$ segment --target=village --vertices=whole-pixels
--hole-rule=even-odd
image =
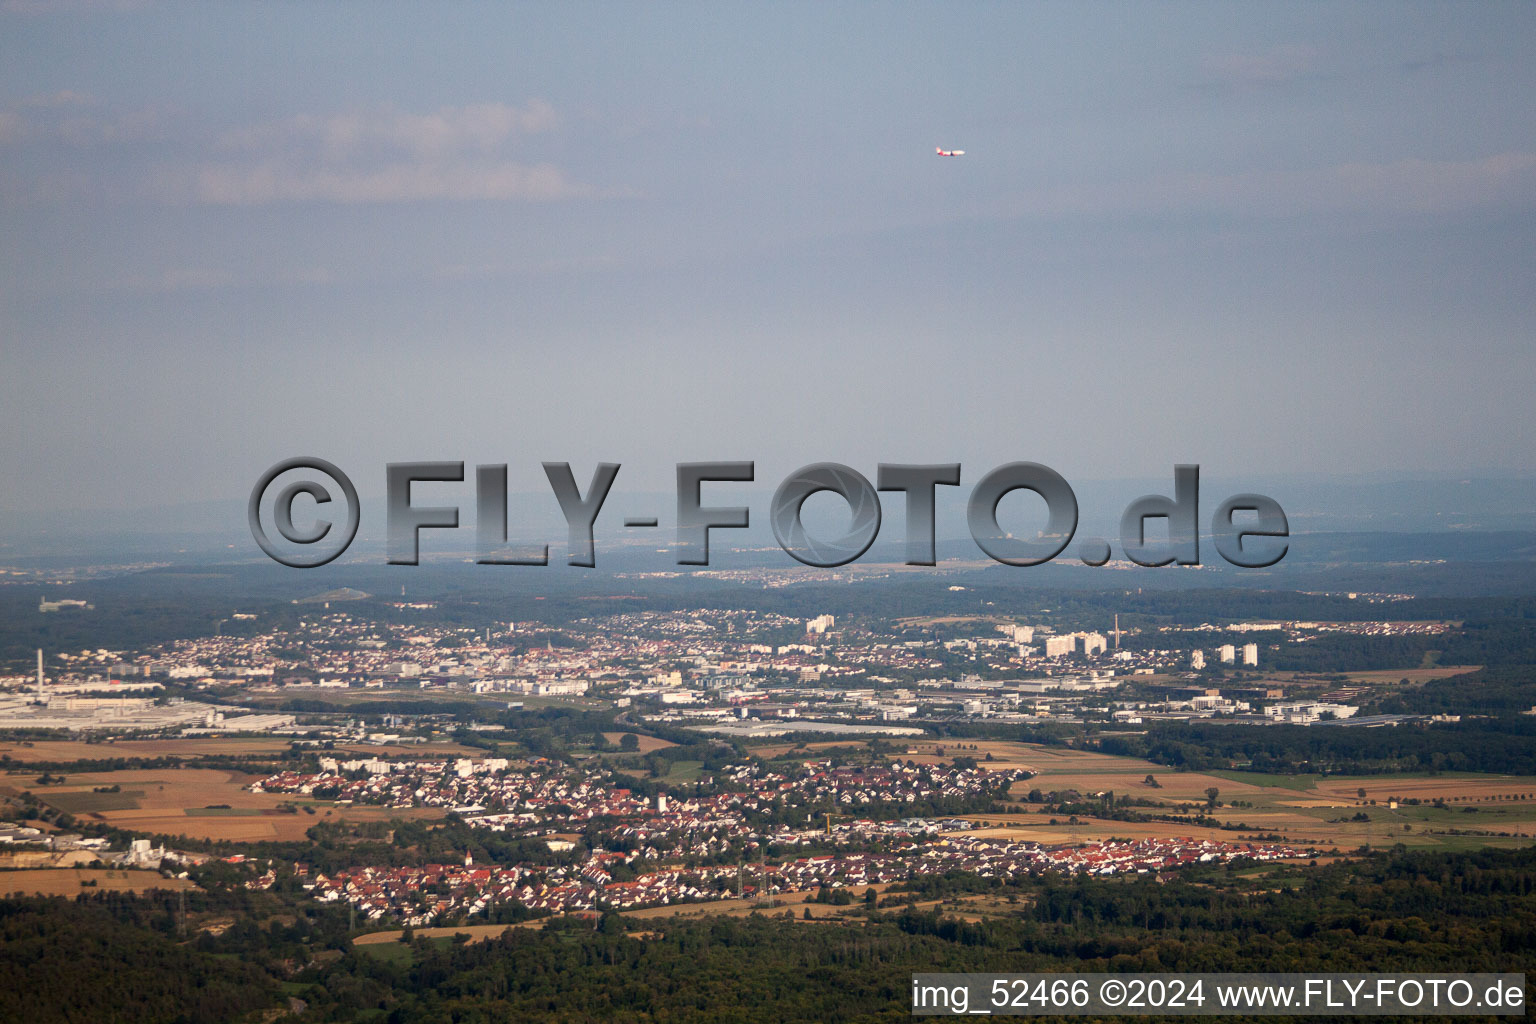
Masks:
[[[911,813],[907,808],[943,806],[983,810],[1029,771],[900,761],[856,767],[815,761],[795,770],[772,771],[757,763],[726,767],[710,780],[707,795],[658,793],[647,800],[599,773],[580,773],[547,761],[519,771],[500,758],[446,762],[337,761],[322,758],[320,773],[281,772],[253,783],[252,790],[405,806],[446,807],[472,827],[538,840],[565,862],[476,865],[468,852],[462,865],[358,868],[305,878],[304,887],[321,902],[344,902],[369,919],[399,919],[414,926],[489,913],[513,903],[536,913],[635,908],[891,883],[959,871],[1002,880],[1039,872],[1107,874],[1159,872],[1186,864],[1243,858],[1265,860],[1307,857],[1312,852],[1294,846],[1155,837],[1061,846],[972,833],[974,822],[959,813],[943,816]],[[251,884],[271,884],[271,873]]]
[[[881,818],[915,817],[907,808],[919,803],[983,809],[1029,773],[1019,769],[987,771],[979,767],[894,762],[889,765],[835,767],[827,760],[788,771],[767,770],[757,763],[726,767],[710,785],[719,791],[701,795],[657,793],[652,799],[640,799],[629,788],[611,785],[611,772],[591,770],[578,772],[544,761],[526,771],[512,770],[506,759],[389,762],[375,759],[341,762],[326,758],[319,773],[284,772],[258,780],[249,787],[255,792],[288,793],[346,802],[367,802],[398,808],[420,806],[445,808],[473,827],[530,837],[552,836],[595,825],[598,841],[641,850],[650,858],[691,859],[714,857],[730,847],[762,843],[797,845],[802,841],[786,824],[792,819],[825,818],[822,840],[855,837],[848,822],[833,824],[851,808],[882,807]]]
[[[644,854],[599,854],[577,867],[478,867],[468,860],[461,866],[435,864],[422,867],[364,868],[316,877],[304,887],[321,902],[347,904],[369,920],[396,920],[415,927],[488,914],[495,906],[515,903],[537,913],[620,910],[747,897],[770,900],[776,895],[822,888],[839,889],[892,883],[953,872],[970,872],[983,878],[1005,880],[1048,872],[1095,875],[1154,874],[1197,863],[1225,862],[1237,859],[1271,861],[1309,857],[1313,851],[1277,844],[1227,843],[1177,838],[1109,841],[1073,847],[1046,847],[1030,842],[941,834],[931,822],[919,827],[936,838],[926,845],[912,842],[893,852],[810,856],[750,868],[752,882],[745,882],[748,870],[737,865],[691,870],[657,869],[626,881],[613,881],[608,869],[614,862],[631,863]],[[248,884],[255,888],[270,885],[275,876],[270,873]]]

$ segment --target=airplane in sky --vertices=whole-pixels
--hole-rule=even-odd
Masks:
[[[965,150],[946,150],[936,147],[936,154],[942,156],[961,156],[965,155]]]

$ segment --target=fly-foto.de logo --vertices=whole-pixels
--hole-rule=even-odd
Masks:
[[[807,566],[836,567],[859,559],[877,539],[881,526],[880,491],[903,493],[906,513],[905,563],[920,566],[935,565],[936,488],[960,486],[961,464],[879,464],[875,483],[853,468],[835,463],[818,463],[798,469],[779,484],[768,509],[769,523],[782,550]],[[248,500],[248,522],[258,545],[275,561],[297,568],[321,567],[342,554],[355,537],[362,517],[356,487],[346,473],[323,458],[299,457],[278,462],[259,477]],[[965,514],[970,535],[981,550],[1000,563],[1025,567],[1049,562],[1067,549],[1076,534],[1080,510],[1074,490],[1060,474],[1036,462],[1012,462],[991,470],[974,485]],[[1126,559],[1141,566],[1199,565],[1199,466],[1175,466],[1173,496],[1150,494],[1132,500],[1120,516],[1120,547]],[[751,511],[747,506],[703,504],[702,487],[755,481],[755,463],[748,461],[679,463],[676,467],[676,562],[684,566],[709,566],[711,530],[748,528]],[[385,466],[387,562],[396,565],[418,565],[422,531],[459,529],[461,511],[457,505],[417,505],[412,498],[413,483],[464,483],[464,462],[393,462]],[[1235,567],[1260,568],[1277,564],[1288,551],[1289,526],[1279,503],[1260,494],[1242,493],[1219,502],[1210,521],[1210,534],[1220,556]],[[474,468],[476,563],[488,565],[548,565],[548,544],[509,550],[507,464],[486,464]],[[567,462],[541,464],[566,522],[570,566],[595,567],[594,527],[621,466],[600,462],[583,492]],[[1047,521],[1034,538],[1016,538],[998,524],[998,506],[1005,496],[1020,490],[1031,491],[1046,503]],[[847,505],[851,520],[841,536],[815,536],[801,519],[806,500],[822,491],[838,495]],[[1111,543],[1098,537],[1081,540],[1074,554],[1086,565],[1102,566],[1112,558]],[[658,516],[626,515],[625,528],[657,529]],[[295,507],[302,495],[313,503],[312,513],[296,519]],[[1166,522],[1166,539],[1148,533],[1152,519]]]

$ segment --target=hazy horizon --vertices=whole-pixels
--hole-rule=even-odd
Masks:
[[[962,462],[970,480],[1003,461],[1038,460],[1073,480],[1165,479],[1178,461],[1263,485],[1298,475],[1536,477],[1536,309],[1536,69],[1527,58],[1536,23],[1531,6],[1143,7],[774,5],[769,7],[238,6],[14,0],[0,6],[0,431],[0,514],[12,521],[59,509],[127,510],[241,499],[264,468],[287,456],[317,454],[370,481],[396,460],[506,462],[536,490],[538,460],[624,463],[626,487],[666,492],[677,461],[756,459],[763,482],[808,462]]]

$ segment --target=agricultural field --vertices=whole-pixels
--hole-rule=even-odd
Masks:
[[[457,935],[468,935],[468,942],[481,942],[498,937],[509,929],[521,927],[542,927],[545,922],[542,918],[516,924],[491,924],[463,925],[455,927],[421,927],[413,930],[413,937],[425,939],[451,939]],[[400,942],[403,930],[391,930],[365,933],[352,938],[353,945],[364,947]]]
[[[829,751],[840,749],[858,751],[866,746],[856,738],[805,743],[770,742],[762,744],[747,744],[751,753],[761,758],[775,758],[794,751],[804,751],[808,759],[823,756]]]
[[[653,907],[619,912],[630,925],[664,925],[668,919],[722,916],[745,917],[757,914],[781,916],[788,912],[794,922],[861,921],[867,909],[862,897],[867,889],[873,888],[883,898],[890,894],[891,884],[882,883],[854,888],[854,902],[842,906],[814,902],[815,890],[775,894],[771,906],[752,897]],[[1022,902],[1017,896],[1011,903],[1007,896],[983,892],[913,902],[918,911],[942,908],[951,915],[970,922],[1017,914]],[[414,938],[446,942],[464,934],[470,943],[488,941],[516,928],[537,929],[544,927],[547,919],[534,919],[513,924],[471,925],[415,928]],[[353,944],[388,959],[400,942],[401,929],[366,933],[353,938]],[[630,938],[651,939],[661,937],[662,931],[626,931]]]
[[[667,774],[662,777],[662,781],[670,785],[682,785],[697,782],[702,775],[703,761],[678,760],[671,762]]]
[[[883,900],[888,894],[903,898],[901,893],[893,894],[891,883],[877,883],[872,885],[852,887],[854,899],[851,904],[839,905],[814,902],[816,890],[809,890],[775,894],[771,907],[753,897],[623,911],[625,919],[642,922],[652,922],[673,917],[731,916],[742,917],[758,914],[780,915],[789,910],[794,921],[861,920],[865,915],[864,893],[872,887]],[[933,909],[943,904],[947,910],[957,910],[956,916],[969,921],[978,921],[990,916],[1005,916],[1018,913],[1018,902],[1009,903],[1008,897],[986,892],[953,896],[942,900],[920,900],[914,905],[920,910]]]
[[[676,744],[660,738],[641,734],[633,734],[617,732],[603,732],[604,738],[610,743],[618,746],[625,735],[636,735],[638,742],[637,753],[644,754],[660,749],[675,746]]]
[[[947,763],[957,756],[973,757],[982,762],[990,754],[994,759],[985,766],[992,769],[1023,768],[1038,774],[1066,772],[1132,774],[1139,772],[1141,778],[1150,771],[1168,770],[1142,760],[1062,747],[1048,747],[1024,742],[980,739],[943,739],[909,742],[902,757],[920,763]]]
[[[997,624],[1012,623],[1014,619],[1004,616],[963,615],[949,615],[947,616],[916,616],[894,618],[893,625],[900,627],[921,627],[939,625],[950,625],[964,623],[992,623]]]
[[[1478,671],[1482,666],[1474,665],[1448,666],[1425,668],[1394,670],[1373,670],[1344,673],[1352,683],[1367,685],[1394,685],[1406,679],[1410,685],[1416,686],[1434,680]]]
[[[251,737],[229,738],[210,737],[206,738],[125,740],[90,743],[79,740],[0,741],[0,757],[7,757],[14,763],[49,763],[125,759],[189,758],[215,756],[256,756],[277,754],[288,750],[291,740],[280,737]]]
[[[26,895],[75,897],[81,894],[106,891],[142,893],[152,890],[171,890],[195,888],[189,880],[163,877],[158,871],[138,870],[71,868],[0,871],[0,895]]]
[[[120,740],[89,743],[79,740],[0,741],[0,755],[14,764],[75,762],[167,758],[190,759],[213,757],[260,757],[280,754],[289,750],[292,740],[286,737],[200,737],[194,738]],[[398,744],[336,743],[334,753],[362,756],[428,758],[483,756],[482,752],[445,739],[422,744]]]
[[[87,867],[99,860],[100,856],[95,850],[77,849],[58,852],[33,846],[21,846],[0,851],[0,872],[25,868],[39,868]]]
[[[772,908],[752,897],[670,905],[622,911],[622,916],[631,923],[648,923],[676,917],[698,918],[708,916],[725,916],[742,917],[757,913],[779,914],[792,909],[795,921],[805,920],[805,909],[810,908],[811,920],[846,919],[851,911],[863,909],[861,900],[842,906],[810,902],[815,891],[776,893]],[[468,942],[480,942],[495,938],[512,929],[523,928],[539,929],[545,925],[547,919],[534,919],[512,924],[468,925],[453,927],[426,927],[413,929],[413,937],[434,940],[452,940],[455,935],[468,935]],[[399,943],[402,930],[387,930],[358,935],[352,941],[355,946],[368,948],[369,953],[389,954],[388,946]],[[872,886],[882,893],[889,888],[888,883]],[[632,937],[653,933],[629,932]],[[858,888],[861,897],[865,888]]]
[[[804,910],[809,907],[813,920],[848,916],[849,912],[863,907],[860,898],[867,887],[883,893],[890,888],[888,883],[854,887],[854,903],[841,906],[812,902],[816,890],[774,893],[772,908],[753,897],[706,901],[698,903],[652,907],[623,911],[623,917],[633,921],[650,921],[660,918],[679,917],[726,916],[743,917],[755,913],[780,914],[787,909],[793,910],[795,920],[804,920]]]
[[[1028,905],[1029,897],[1017,898],[1011,902],[1006,895],[983,892],[957,895],[942,899],[917,901],[913,905],[917,911],[941,910],[947,917],[954,917],[970,923],[979,923],[990,918],[1009,918],[1018,916],[1022,905]]]
[[[1278,835],[1288,841],[1337,850],[1400,844],[1412,847],[1458,849],[1480,846],[1525,846],[1536,842],[1536,777],[1459,774],[1354,777],[1286,776],[1239,772],[1180,772],[1148,761],[1086,751],[1013,742],[977,741],[924,741],[909,745],[907,757],[920,762],[948,761],[956,756],[993,757],[987,768],[1025,767],[1036,775],[1013,785],[1009,794],[1018,804],[1018,814],[970,816],[981,826],[1003,826],[1007,834],[1044,843],[1086,842],[1115,836],[1129,838],[1186,836],[1231,842],[1253,835]],[[1021,800],[1034,788],[1045,792],[1075,790],[1090,800],[1100,792],[1154,801],[1161,807],[1132,807],[1130,811],[1153,814],[1183,813],[1178,805],[1197,805],[1204,814],[1208,789],[1215,788],[1220,805],[1210,815],[1236,830],[1165,822],[1124,822],[1084,816],[1073,826],[1064,815],[1043,813]],[[1146,784],[1148,774],[1156,780],[1156,787]]]
[[[1337,802],[1334,806],[1348,805],[1358,799],[1372,799],[1380,801],[1417,799],[1426,801],[1443,800],[1448,803],[1479,804],[1536,800],[1536,777],[1460,774],[1453,776],[1401,776],[1331,777],[1317,782],[1310,791]]]
[[[0,790],[12,796],[25,789],[33,792],[42,801],[85,820],[139,832],[238,842],[303,839],[308,828],[320,820],[368,821],[394,818],[442,817],[439,809],[398,809],[358,806],[337,807],[323,802],[292,799],[279,794],[254,793],[244,789],[256,777],[223,769],[133,769],[96,773],[71,773],[63,785],[37,786],[33,777],[14,773],[0,781]],[[116,786],[117,792],[96,792]]]

